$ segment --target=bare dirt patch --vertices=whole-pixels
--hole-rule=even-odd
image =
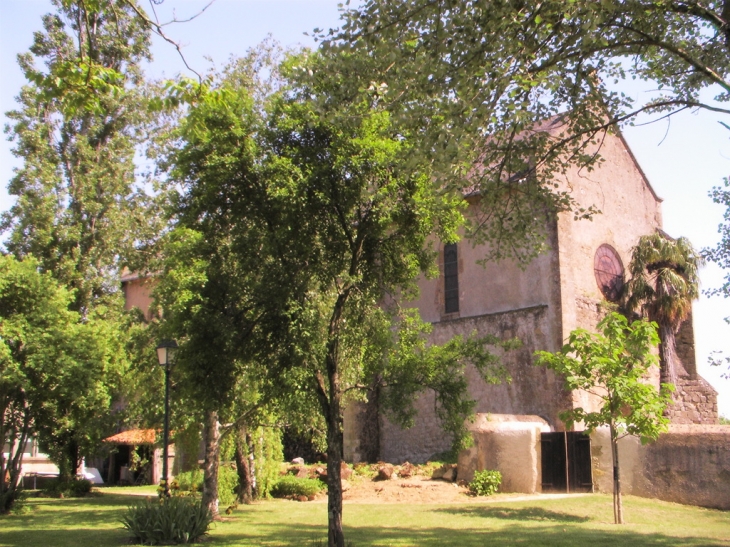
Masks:
[[[468,494],[468,489],[455,483],[441,480],[433,480],[424,476],[417,475],[406,479],[396,479],[377,481],[364,477],[356,477],[349,481],[349,487],[343,494],[344,503],[395,503],[418,504],[465,503],[476,499]]]

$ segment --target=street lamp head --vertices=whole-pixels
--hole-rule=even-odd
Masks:
[[[162,340],[158,345],[156,349],[158,357],[159,364],[164,367],[168,367],[174,363],[174,359],[178,346],[175,340]]]

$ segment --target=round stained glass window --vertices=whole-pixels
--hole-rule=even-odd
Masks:
[[[622,263],[616,251],[610,245],[604,244],[597,249],[594,260],[594,272],[598,286],[605,298],[609,301],[613,302],[618,301],[621,296],[624,284],[624,271]]]

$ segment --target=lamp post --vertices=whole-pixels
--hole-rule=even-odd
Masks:
[[[162,472],[164,484],[164,493],[165,497],[169,497],[168,456],[169,430],[169,400],[170,378],[170,368],[174,361],[175,353],[178,347],[174,340],[163,340],[158,345],[156,349],[159,363],[165,369],[165,408],[163,438],[163,468]]]

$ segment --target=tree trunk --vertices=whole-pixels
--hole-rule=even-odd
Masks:
[[[328,497],[328,547],[345,547],[342,525],[342,498],[341,467],[343,448],[343,430],[339,396],[336,397],[330,397],[330,412],[327,417],[327,438],[328,442],[327,455]]]
[[[659,330],[660,338],[661,342],[660,347],[660,382],[676,385],[677,381],[676,344],[674,329],[669,325],[665,324],[661,324]]]
[[[349,293],[350,288],[339,295],[334,307],[328,330],[327,353],[325,359],[327,374],[326,388],[324,379],[320,371],[316,372],[317,394],[327,425],[327,462],[328,484],[328,547],[345,547],[345,541],[342,526],[342,496],[341,467],[343,451],[343,421],[341,403],[342,393],[339,374],[339,346],[340,324]]]
[[[22,411],[22,417],[10,429],[8,458],[6,459],[0,453],[0,514],[8,513],[16,502],[22,462],[22,456],[25,451],[25,446],[30,436],[31,424],[30,412],[26,402]],[[2,430],[4,439],[7,432],[4,422]],[[14,413],[5,411],[2,418]]]
[[[73,437],[73,433],[72,433],[66,437],[66,444],[61,448],[60,461],[58,462],[59,472],[59,482],[69,482],[75,479],[78,471],[79,463],[79,448],[77,443]]]
[[[613,466],[613,499],[615,524],[624,524],[621,491],[619,460],[617,432],[612,421],[610,424],[610,430],[612,454]]]
[[[247,438],[247,431],[245,426],[241,426],[235,433],[235,458],[239,483],[238,500],[240,503],[251,504],[253,497],[253,482],[251,474],[251,467],[249,458],[250,450]]]
[[[204,469],[204,477],[202,499],[202,503],[210,510],[214,517],[217,517],[219,512],[218,487],[219,451],[219,430],[218,415],[216,411],[208,411],[205,416],[204,433],[205,450]]]

